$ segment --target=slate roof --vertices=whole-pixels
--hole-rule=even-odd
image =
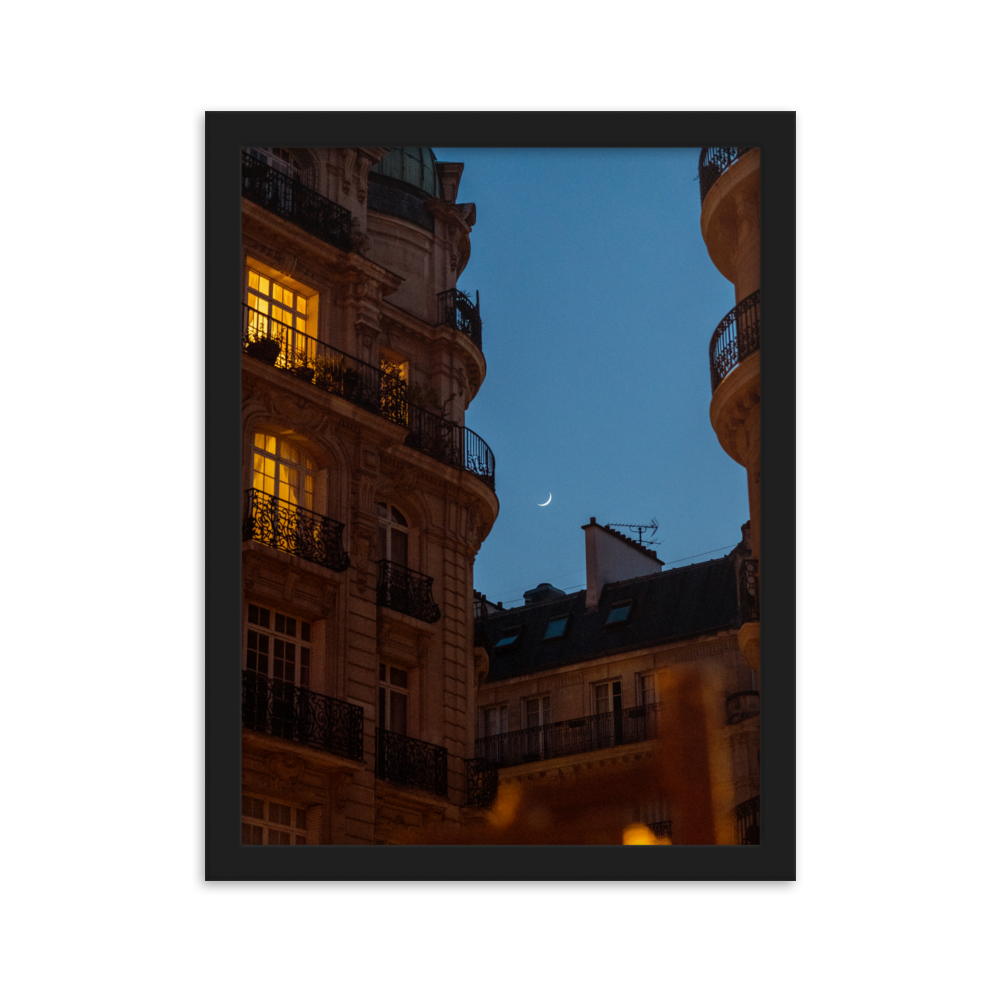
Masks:
[[[609,655],[666,643],[670,641],[740,627],[735,556],[732,552],[725,557],[606,585],[595,609],[586,610],[586,591],[515,609],[491,613],[485,625],[491,656],[487,683],[530,674]],[[610,627],[605,624],[612,606],[628,600],[634,602],[627,623]],[[550,620],[568,613],[570,617],[564,638],[543,641]],[[507,629],[522,626],[516,644],[497,651],[494,646]]]

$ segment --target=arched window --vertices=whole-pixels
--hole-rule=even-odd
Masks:
[[[316,465],[306,453],[286,440],[279,440],[273,435],[257,432],[254,436],[253,463],[253,487],[288,504],[293,504],[311,511],[315,509]]]
[[[378,503],[379,535],[380,559],[385,559],[404,567],[409,566],[408,549],[408,535],[409,525],[404,515],[394,506],[384,503]]]

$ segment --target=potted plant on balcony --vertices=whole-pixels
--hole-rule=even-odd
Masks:
[[[293,369],[293,374],[304,381],[308,382],[312,382],[316,371],[312,365],[316,363],[306,355],[301,353],[296,355],[296,363]]]
[[[246,353],[250,356],[271,365],[275,364],[282,349],[281,342],[266,335],[254,339],[250,339],[246,347]]]

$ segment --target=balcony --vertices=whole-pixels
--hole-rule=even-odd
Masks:
[[[507,767],[535,761],[571,755],[611,747],[636,743],[655,738],[658,733],[658,705],[647,705],[478,738],[476,742],[476,755],[500,767]]]
[[[247,729],[288,740],[358,761],[363,760],[363,708],[249,671],[244,671],[242,686],[242,724]]]
[[[498,789],[498,774],[496,765],[480,758],[474,758],[466,761],[467,787],[467,805],[482,808],[487,808],[491,806],[496,797]]]
[[[760,349],[760,318],[759,313],[760,293],[758,289],[737,304],[718,325],[711,339],[709,348],[712,390],[713,394],[725,377],[738,365]]]
[[[760,621],[758,578],[758,559],[745,559],[741,565],[738,578],[739,592],[739,601],[742,623]]]
[[[745,719],[759,715],[759,691],[745,691],[728,695],[726,699],[726,718],[729,725],[737,724]]]
[[[335,247],[348,252],[351,248],[351,217],[349,211],[298,181],[288,177],[244,151],[242,155],[242,193],[244,197]]]
[[[759,796],[754,797],[738,805],[736,811],[737,833],[738,843],[742,845],[760,845],[759,807],[760,803]]]
[[[295,555],[337,572],[345,570],[350,566],[350,560],[342,544],[344,524],[252,488],[245,491],[245,510],[243,524],[243,540],[257,542]]]
[[[464,293],[455,289],[450,289],[438,294],[439,310],[439,322],[465,333],[481,351],[482,347],[482,324],[480,314],[478,292],[475,303]]]
[[[378,560],[378,575],[376,587],[376,601],[379,606],[386,607],[404,614],[432,624],[440,619],[441,613],[433,598],[432,590],[433,578],[386,559]]]
[[[405,440],[406,445],[441,462],[470,472],[482,480],[495,492],[495,460],[492,452],[483,439],[469,428],[456,424],[426,410],[410,405],[408,409],[410,433]]]
[[[698,165],[701,201],[703,203],[708,192],[717,179],[743,154],[756,147],[712,147],[702,148]]]
[[[330,344],[278,322],[243,303],[242,343],[244,353],[265,363],[287,371],[296,378],[343,398],[410,430],[404,444],[456,468],[471,472],[495,491],[495,461],[492,451],[479,435],[469,429],[407,402],[407,383],[388,371],[384,371],[338,350]]]
[[[408,786],[422,789],[437,795],[448,796],[448,754],[446,748],[376,727],[376,777]]]

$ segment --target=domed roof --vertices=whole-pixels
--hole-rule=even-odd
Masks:
[[[371,168],[372,172],[387,176],[411,185],[435,197],[442,197],[441,185],[436,170],[436,158],[431,147],[397,147],[390,149],[382,160]]]

